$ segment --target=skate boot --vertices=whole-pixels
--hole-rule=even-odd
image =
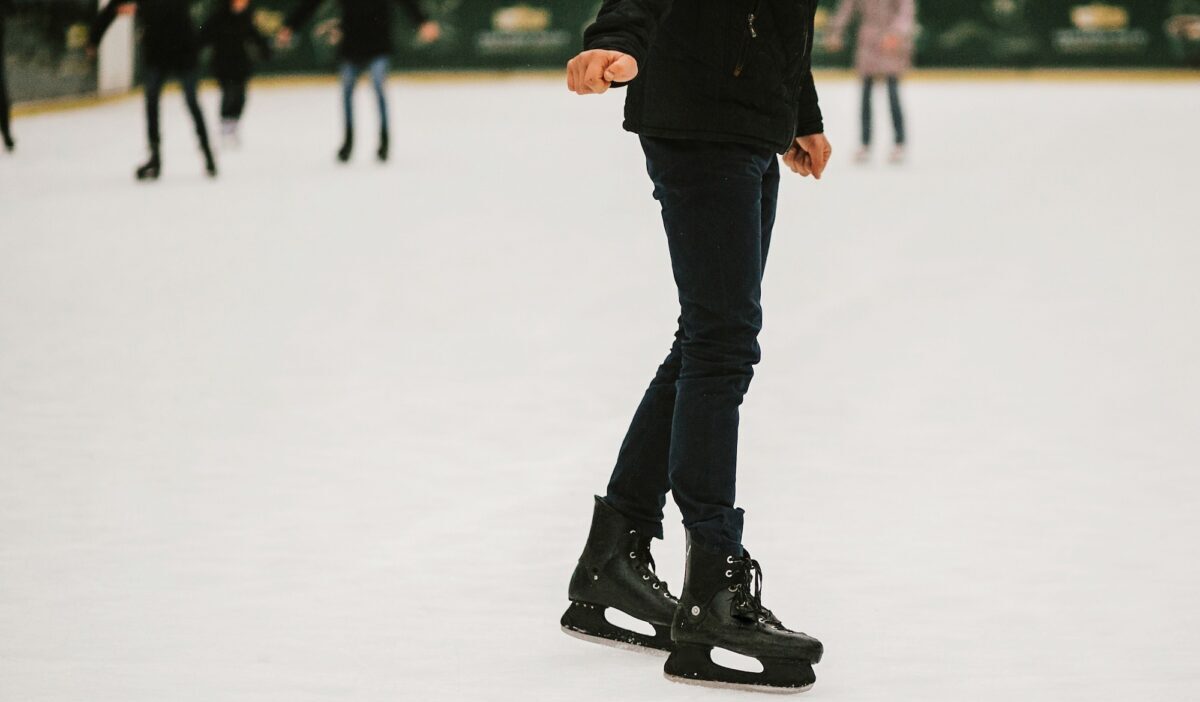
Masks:
[[[11,135],[7,133],[3,135],[3,144],[6,152],[13,152],[15,148],[15,142],[12,138]]]
[[[854,158],[854,162],[858,164],[865,164],[869,162],[870,158],[870,151],[868,146],[861,146],[856,152]]]
[[[161,165],[158,146],[152,146],[150,159],[136,169],[135,174],[136,179],[140,181],[145,180],[156,180],[160,177]]]
[[[656,576],[650,550],[651,536],[640,533],[630,521],[597,496],[589,537],[569,585],[570,605],[560,620],[563,631],[574,637],[619,648],[659,654],[671,651],[671,619],[679,601],[667,591],[667,584]],[[651,636],[614,625],[606,619],[605,612],[610,607],[650,624],[657,633]]]
[[[377,157],[380,162],[385,162],[388,160],[389,152],[389,135],[387,127],[381,129],[380,135],[379,146],[377,152]]]
[[[349,161],[353,148],[353,129],[348,127],[345,130],[344,140],[342,145],[337,152],[337,160],[342,163],[345,163]]]
[[[905,163],[906,157],[906,151],[904,145],[898,143],[889,154],[889,163],[897,165]]]
[[[820,662],[824,649],[819,641],[804,634],[788,630],[761,602],[762,568],[747,553],[709,551],[689,541],[684,589],[673,620],[671,634],[676,648],[664,666],[665,676],[672,681],[708,686],[774,692],[803,692],[816,681],[811,665]],[[710,655],[714,646],[757,659],[764,667],[760,674],[728,668],[714,663]]]

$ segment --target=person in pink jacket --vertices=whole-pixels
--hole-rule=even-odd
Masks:
[[[845,30],[857,15],[859,22],[854,66],[862,79],[862,145],[856,156],[857,161],[864,162],[868,159],[872,133],[871,97],[875,78],[886,78],[895,139],[890,158],[891,162],[902,162],[905,154],[905,136],[904,117],[899,98],[899,79],[912,65],[915,12],[914,0],[841,0],[829,27],[828,49],[835,52],[843,49]]]

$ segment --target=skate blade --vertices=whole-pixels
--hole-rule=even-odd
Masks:
[[[670,681],[682,684],[709,688],[778,694],[798,694],[809,690],[813,687],[813,683],[798,687],[783,687],[764,684],[738,683],[683,677],[664,672],[664,677]]]
[[[572,601],[559,622],[563,631],[577,638],[626,650],[643,651],[657,655],[669,655],[672,645],[668,626],[651,624],[656,633],[650,636],[618,626],[607,620],[605,614],[607,606]]]
[[[676,644],[676,649],[664,665],[664,676],[673,682],[710,687],[785,694],[799,693],[811,688],[815,681],[811,664],[805,661],[767,657],[757,658],[763,667],[762,672],[753,672],[726,667],[712,660],[712,647],[692,644]]]
[[[626,641],[611,639],[568,628],[562,625],[561,630],[568,635],[580,640],[622,650],[658,657],[666,657],[670,655],[670,651],[637,644]]]

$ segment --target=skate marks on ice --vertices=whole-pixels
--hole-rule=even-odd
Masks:
[[[808,661],[764,657],[756,658],[717,647],[690,645],[679,645],[669,658],[664,666],[664,677],[671,682],[712,688],[783,694],[797,694],[811,689],[815,682],[815,675]]]
[[[611,647],[665,658],[669,654],[670,638],[669,628],[655,625],[638,619],[616,608],[573,601],[561,619],[561,628],[564,633],[581,640]],[[638,629],[648,629],[654,633],[644,633]]]

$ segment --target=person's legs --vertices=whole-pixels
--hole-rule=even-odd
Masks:
[[[640,530],[658,538],[663,536],[662,521],[666,495],[669,489],[668,466],[675,403],[676,385],[681,367],[683,330],[681,325],[669,354],[659,367],[655,376],[646,390],[623,440],[614,469],[608,484],[605,501],[639,525]]]
[[[209,140],[205,119],[198,98],[197,90],[199,77],[198,70],[194,68],[179,72],[179,78],[186,104],[192,119],[198,142],[205,160],[205,168],[210,176],[216,176],[216,166]]]
[[[246,80],[237,78],[228,78],[220,80],[221,95],[222,93],[220,113],[223,120],[239,120],[243,114],[246,98]]]
[[[377,99],[381,131],[386,131],[388,127],[388,112],[385,86],[389,68],[389,58],[385,55],[373,59],[369,65],[369,71],[372,84]]]
[[[605,501],[636,523],[643,532],[662,538],[663,509],[670,484],[668,473],[676,399],[676,388],[682,365],[684,334],[682,317],[672,348],[645,392],[622,443],[614,470],[609,482]],[[779,180],[778,162],[772,162],[763,177],[760,216],[762,274],[765,266],[775,219]]]
[[[773,189],[778,175],[777,157],[771,150],[734,144],[643,138],[648,167],[661,206],[681,309],[680,364],[671,423],[668,468],[669,485],[694,542],[714,548],[740,548],[742,511],[734,507],[739,408],[760,355],[757,337],[761,324],[760,292],[769,232],[764,229],[764,206],[773,213],[774,194],[764,199],[764,184]]]
[[[870,146],[872,139],[872,97],[874,80],[872,76],[864,76],[862,80],[861,119],[861,145],[865,148]]]
[[[344,138],[343,143],[337,154],[339,161],[348,161],[353,148],[353,124],[354,120],[353,113],[353,95],[356,82],[361,72],[361,67],[346,59],[340,66],[340,80],[342,95],[344,122]]]
[[[905,126],[903,113],[899,95],[899,81],[897,76],[893,75],[887,77],[887,88],[894,131],[896,146],[903,146],[906,142]]]
[[[156,154],[161,140],[159,118],[159,106],[162,88],[165,77],[163,70],[157,67],[146,65],[143,72],[143,84],[148,142],[152,152]]]
[[[379,145],[377,153],[378,158],[383,161],[387,161],[389,150],[389,134],[388,113],[386,95],[386,82],[389,66],[389,58],[385,55],[376,58],[371,63],[369,68],[372,84],[376,95],[378,106],[380,130]]]
[[[197,69],[180,71],[179,78],[186,105],[191,116],[198,141],[202,149],[207,149],[209,142],[205,119],[198,98],[198,82],[199,78]]]
[[[11,107],[7,89],[4,55],[4,39],[2,35],[4,30],[2,22],[0,22],[0,137],[6,150],[12,150],[15,145],[11,135],[10,111]]]

